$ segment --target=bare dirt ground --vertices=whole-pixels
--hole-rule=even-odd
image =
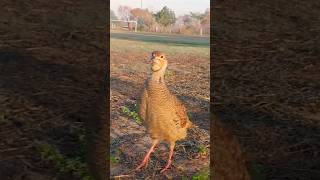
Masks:
[[[11,1],[1,1],[0,22],[0,180],[25,179],[36,180],[41,179],[45,180],[54,179],[78,179],[85,177],[75,170],[81,170],[79,162],[84,163],[83,142],[82,138],[85,134],[84,121],[88,119],[96,107],[98,84],[99,70],[104,64],[100,61],[103,57],[105,44],[104,40],[105,13],[96,13],[105,11],[104,3],[87,3],[83,1],[59,1],[49,2],[28,0],[19,2]],[[44,148],[43,144],[49,144],[60,152],[65,157],[53,153],[52,149]],[[73,158],[81,158],[75,161],[65,161]],[[62,164],[67,162],[76,162],[79,164]]]
[[[203,171],[207,178],[209,167],[209,96],[209,55],[200,55],[185,51],[184,48],[179,48],[172,51],[168,50],[171,45],[161,44],[145,46],[146,50],[141,52],[134,50],[123,50],[124,46],[134,46],[139,47],[140,43],[136,41],[118,40],[111,40],[111,60],[110,64],[111,76],[110,84],[111,92],[111,152],[111,156],[118,160],[111,164],[111,175],[115,176],[123,174],[133,169],[141,162],[143,157],[152,144],[144,126],[140,125],[132,118],[123,113],[122,107],[127,107],[133,110],[142,90],[144,81],[146,80],[149,69],[149,60],[151,52],[150,46],[162,51],[168,55],[169,66],[166,81],[171,91],[181,99],[189,110],[191,119],[198,127],[195,132],[189,133],[189,137],[185,140],[178,142],[175,149],[174,162],[174,167],[166,174],[161,174],[160,170],[164,167],[168,157],[168,145],[162,144],[157,148],[147,169],[131,175],[131,179],[165,179],[170,178],[177,179],[186,178],[190,179]],[[122,49],[117,47],[119,44],[123,45]]]
[[[320,3],[316,1],[255,1],[245,0],[243,1],[216,1],[215,6],[212,10],[213,14],[213,46],[212,53],[213,61],[212,65],[213,75],[211,80],[212,84],[215,112],[222,120],[226,124],[233,129],[233,133],[237,135],[246,152],[247,160],[253,179],[301,179],[308,180],[320,178],[320,122],[320,63],[319,59],[320,25]]]

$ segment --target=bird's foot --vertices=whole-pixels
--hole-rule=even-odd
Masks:
[[[172,165],[171,159],[167,164],[166,167],[161,170],[161,173],[163,173],[167,171]]]
[[[135,171],[137,171],[143,168],[146,168],[148,165],[150,158],[151,157],[146,157],[142,162],[136,169],[135,167]]]

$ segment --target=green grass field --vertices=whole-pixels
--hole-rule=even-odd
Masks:
[[[209,38],[205,37],[185,36],[177,35],[173,35],[149,33],[143,33],[121,32],[122,33],[116,32],[111,33],[111,38],[110,43],[111,51],[114,50],[129,51],[138,53],[145,52],[151,52],[157,50],[163,51],[169,55],[173,55],[177,53],[181,53],[194,54],[201,56],[209,56],[210,52],[210,45]]]
[[[112,30],[111,35],[112,38],[125,39],[138,41],[149,42],[154,42],[179,45],[186,46],[184,45],[191,46],[208,46],[210,45],[210,41],[209,37],[199,36],[191,36],[174,34],[170,34],[142,32],[129,32],[113,31]]]

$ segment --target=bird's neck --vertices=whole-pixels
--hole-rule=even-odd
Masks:
[[[152,72],[150,80],[153,82],[164,83],[164,79],[165,69],[160,69],[159,71],[153,72]]]

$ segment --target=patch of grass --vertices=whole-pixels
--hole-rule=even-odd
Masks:
[[[139,41],[148,42],[153,42],[166,44],[170,44],[182,46],[196,46],[194,47],[201,46],[209,46],[210,42],[209,38],[200,37],[184,35],[184,36],[172,34],[152,33],[142,33],[144,32],[137,33],[117,32],[113,31],[112,30],[111,35],[112,38],[123,39]]]
[[[125,53],[129,52],[140,53],[149,53],[155,50],[157,50],[165,52],[168,56],[168,57],[172,56],[173,57],[180,53],[181,54],[186,54],[186,52],[196,55],[199,57],[203,57],[207,59],[210,55],[210,47],[197,47],[189,45],[185,45],[181,46],[181,45],[168,44],[153,42],[146,42],[130,40],[126,40],[113,38],[111,36],[110,41],[110,45],[111,51]]]
[[[209,180],[210,178],[210,173],[209,169],[205,169],[203,170],[202,170],[195,174],[192,178],[192,180]]]
[[[207,147],[203,145],[199,145],[198,148],[200,154],[203,155],[207,155],[208,153],[208,148]]]
[[[116,156],[112,154],[110,156],[110,161],[112,164],[116,164],[119,163],[119,157]]]
[[[120,148],[117,148],[115,153],[111,153],[110,156],[110,163],[112,164],[116,164],[120,162],[120,157],[121,159],[120,155],[121,157],[122,152]]]
[[[55,146],[48,144],[44,143],[46,144],[41,144],[38,146],[38,150],[41,156],[42,160],[46,161],[47,163],[52,164],[59,174],[63,174],[70,173],[84,180],[92,180],[92,178],[89,174],[86,164],[79,159],[81,158],[68,158],[61,154],[57,148]]]
[[[134,119],[136,123],[138,123],[140,126],[142,123],[142,121],[139,116],[137,112],[137,108],[133,109],[129,109],[128,107],[124,106],[122,108],[122,112],[128,116]]]
[[[176,75],[176,72],[175,71],[167,70],[165,73],[164,77],[166,78],[170,78]]]

